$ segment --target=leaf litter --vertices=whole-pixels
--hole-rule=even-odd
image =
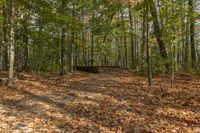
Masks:
[[[14,88],[10,88],[3,86],[0,87],[1,91],[0,96],[0,132],[10,132],[41,133],[45,132],[50,133],[57,133],[61,132],[72,133],[144,133],[150,132],[155,133],[200,133],[200,77],[191,77],[177,76],[174,80],[174,84],[171,84],[170,79],[166,77],[158,77],[154,79],[154,84],[151,88],[147,86],[147,79],[144,77],[136,75],[128,71],[121,71],[123,72],[118,72],[94,74],[77,72],[63,77],[55,75],[52,75],[48,77],[37,76],[33,74],[21,74],[22,78],[18,80]]]

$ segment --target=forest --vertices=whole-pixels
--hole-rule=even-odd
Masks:
[[[197,0],[0,0],[0,133],[122,133],[200,133],[200,11],[200,2]]]

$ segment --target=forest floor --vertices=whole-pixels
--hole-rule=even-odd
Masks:
[[[147,81],[145,77],[139,76],[127,71],[122,72],[105,73],[95,74],[76,72],[63,77],[54,76],[44,77],[32,74],[21,74],[14,88],[9,88],[4,86],[0,86],[0,133],[5,132],[30,132],[37,133],[50,132],[55,133],[55,131],[70,133],[120,133],[119,128],[129,129],[137,127],[141,127],[153,133],[200,133],[200,77],[180,76],[176,77],[172,86],[168,77],[158,77],[154,79],[154,84],[150,89],[147,85]]]

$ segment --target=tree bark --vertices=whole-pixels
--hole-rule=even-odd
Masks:
[[[70,69],[71,67],[71,72],[75,71],[74,70],[74,51],[75,53],[74,49],[75,43],[74,44],[75,40],[74,42],[75,38],[75,34],[74,31],[72,31],[71,36],[71,64]]]
[[[125,25],[124,18],[123,14],[124,16],[122,9],[121,11],[121,15],[122,25],[122,29],[124,34],[123,39],[124,43],[124,47],[125,49],[124,50],[125,60],[124,64],[125,63],[124,65],[126,65],[123,67],[128,68],[128,61],[127,48],[127,38]]]
[[[192,67],[193,68],[197,67],[196,66],[196,59],[197,61],[196,53],[195,38],[195,27],[194,12],[194,5],[193,0],[189,0],[188,5],[189,3],[189,9],[190,23],[190,36],[191,50]]]
[[[24,33],[25,31],[23,38],[24,45],[23,50],[24,59],[23,64],[23,70],[28,70],[29,65],[28,67],[29,61],[29,55],[28,42],[29,40],[28,35],[27,26],[25,23],[24,28]]]
[[[142,38],[141,51],[141,64],[140,62],[141,66],[141,70],[145,69],[144,68],[144,57],[145,59],[144,55],[146,40],[146,33],[145,35],[146,29],[146,11],[147,10],[143,9],[143,15],[142,30],[142,36],[143,40]]]
[[[75,49],[74,55],[75,53],[74,58],[75,58],[74,61],[75,59],[74,66],[75,70],[78,65],[79,57],[78,41],[78,34],[76,32],[75,37],[75,47],[74,45]]]
[[[8,82],[8,86],[11,86],[12,88],[14,81],[14,53],[15,55],[14,50],[15,50],[14,47],[14,0],[10,0],[10,36],[9,43],[10,45],[9,50],[10,56],[9,60],[10,58],[9,63],[9,69]]]
[[[60,57],[61,62],[60,71],[60,75],[64,75],[66,70],[66,35],[65,28],[62,28],[61,44],[61,59]]]
[[[82,10],[82,22],[84,25],[82,33],[82,50],[83,56],[82,54],[83,60],[83,65],[86,66],[87,66],[87,59],[86,55],[87,57],[86,46],[86,33],[84,21],[85,17],[85,12],[83,8]]]
[[[75,63],[74,57],[75,53],[74,55],[75,51],[75,36],[74,29],[72,29],[71,34],[71,65],[70,68],[72,73],[74,70],[74,61]],[[74,4],[73,2],[72,16],[72,17],[76,15],[75,14]]]
[[[163,38],[161,30],[159,24],[157,13],[154,1],[153,0],[149,0],[150,2],[150,11],[153,18],[153,22],[155,37],[156,35],[157,42],[159,46],[160,52],[162,58],[167,59],[168,57],[168,56],[165,44],[163,40]]]
[[[65,26],[62,26],[61,37],[61,49],[60,53],[61,51],[60,56],[60,75],[64,75],[66,71],[66,57],[67,59],[66,54],[66,31]],[[65,9],[66,4],[64,0],[62,0],[62,13],[65,14],[66,12],[66,7]]]
[[[2,44],[2,69],[4,70],[8,70],[9,59],[8,58],[8,47],[7,32],[7,13],[6,13],[7,11],[6,6],[6,2],[4,2],[2,8],[3,14],[2,12],[3,16],[2,29],[2,36],[3,34],[2,38],[3,36],[2,41],[3,41]]]
[[[94,64],[94,47],[95,39],[93,31],[93,29],[91,32],[91,66],[95,65]],[[94,26],[94,21],[93,23],[94,16],[94,12],[92,15],[92,29],[95,27]]]
[[[133,19],[132,14],[131,7],[129,4],[129,18],[130,28],[130,32],[131,46],[131,64],[132,62],[131,66],[132,70],[135,66],[135,58],[134,53],[135,49],[134,45],[134,41],[133,26]]]
[[[146,20],[145,18],[146,22],[145,21],[146,25],[145,23],[146,27],[145,25],[146,29],[146,39],[147,53],[147,58],[148,72],[148,82],[151,87],[152,83],[152,68],[151,59],[151,55],[149,41],[149,25],[148,20],[149,8],[150,7],[146,6],[146,16],[145,14]],[[144,1],[147,2],[146,0]]]

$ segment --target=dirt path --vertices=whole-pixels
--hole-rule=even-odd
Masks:
[[[155,79],[154,85],[151,89],[146,86],[146,78],[134,75],[127,71],[118,73],[97,74],[77,73],[60,78],[52,76],[48,78],[44,78],[32,75],[24,74],[23,78],[18,81],[15,88],[0,87],[0,132],[26,132],[41,133],[55,130],[61,132],[72,133],[111,133],[116,131],[120,126],[124,128],[133,128],[138,125],[142,125],[147,130],[149,130],[154,133],[200,133],[200,82],[199,78],[193,78],[189,77],[181,78],[177,78],[174,85],[169,84],[168,79],[160,78]]]

